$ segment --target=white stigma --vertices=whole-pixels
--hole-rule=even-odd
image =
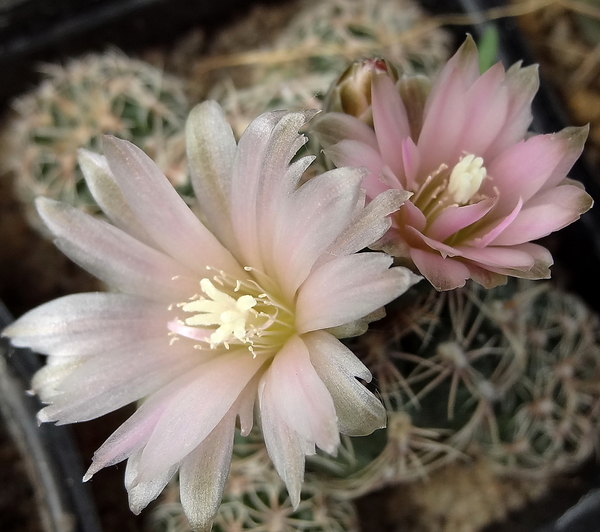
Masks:
[[[455,202],[462,205],[467,204],[478,190],[487,174],[487,170],[483,165],[483,159],[472,154],[468,154],[461,158],[452,171],[449,180],[447,190],[452,195]]]
[[[251,295],[243,295],[236,299],[216,288],[209,279],[203,278],[200,282],[201,289],[208,298],[201,297],[182,306],[183,311],[198,313],[184,320],[187,326],[204,326],[217,325],[218,327],[211,335],[209,339],[211,348],[223,344],[227,347],[227,343],[236,339],[244,343],[251,343],[251,339],[255,332],[254,328],[249,325],[248,320],[257,314],[252,308],[257,304],[257,300]]]

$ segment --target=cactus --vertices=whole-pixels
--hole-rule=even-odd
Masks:
[[[213,526],[213,532],[271,531],[284,532],[358,532],[356,515],[353,506],[348,500],[340,499],[325,491],[315,476],[307,475],[304,483],[299,506],[294,510],[290,501],[284,484],[275,471],[269,459],[264,444],[254,432],[249,438],[238,438],[234,447],[234,456],[222,503]],[[191,532],[177,497],[178,490],[174,483],[163,497],[161,504],[156,507],[153,513],[151,527],[155,532]]]
[[[250,62],[251,70],[244,83],[235,83],[229,78],[222,79],[208,91],[208,97],[220,102],[238,137],[254,116],[267,109],[287,109],[320,108],[324,97],[331,84],[350,62],[366,55],[381,55],[408,72],[431,72],[437,69],[446,58],[449,38],[440,28],[420,26],[425,18],[417,3],[407,0],[329,0],[325,2],[314,0],[300,0],[297,6],[296,15],[280,32],[279,36],[256,52],[256,58]],[[239,27],[239,41],[245,44],[244,35],[252,29],[243,24]],[[235,40],[235,36],[229,31],[228,40]],[[404,37],[412,31],[410,39]],[[230,46],[228,52],[237,51]],[[244,47],[238,52],[248,52]],[[202,61],[198,69],[202,73]]]
[[[188,183],[183,130],[189,107],[182,82],[143,62],[131,59],[120,53],[109,52],[102,54],[93,54],[71,61],[65,66],[47,65],[42,68],[44,79],[34,91],[16,100],[13,106],[15,116],[6,127],[2,135],[5,157],[0,163],[5,171],[10,171],[14,176],[16,194],[25,205],[28,218],[34,227],[44,231],[33,205],[34,197],[42,195],[74,205],[96,215],[99,211],[86,185],[77,163],[77,148],[84,147],[100,153],[101,134],[111,134],[130,140],[146,151],[157,163],[180,192],[187,192]]]
[[[598,434],[597,423],[600,418],[600,347],[598,343],[598,320],[577,297],[557,291],[549,285],[511,279],[506,286],[486,290],[472,282],[462,289],[440,294],[430,289],[414,288],[408,306],[406,300],[391,305],[388,315],[375,329],[352,341],[351,346],[373,372],[389,414],[387,441],[380,455],[362,470],[353,470],[345,479],[332,481],[332,487],[362,493],[366,481],[370,489],[427,476],[436,468],[466,454],[484,456],[499,474],[545,477],[573,469],[592,454]]]

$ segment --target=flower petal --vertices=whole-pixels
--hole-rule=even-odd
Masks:
[[[337,167],[366,167],[370,172],[361,184],[366,191],[368,198],[373,198],[380,193],[388,189],[390,187],[379,179],[383,169],[384,163],[378,151],[366,144],[351,140],[344,140],[325,150],[325,154],[330,158]]]
[[[198,105],[191,111],[186,124],[186,143],[192,183],[197,201],[210,229],[228,249],[236,249],[237,244],[231,223],[230,199],[231,193],[231,174],[237,146],[231,127],[226,120],[219,104],[213,101],[207,101]]]
[[[187,206],[155,163],[141,150],[131,143],[108,136],[104,138],[103,146],[110,168],[125,199],[157,246],[172,257],[193,271],[204,273],[207,265],[219,270],[240,274],[240,267],[227,249],[222,246],[213,234],[208,231]]]
[[[95,219],[69,206],[40,196],[36,201],[38,212],[50,230],[57,238],[56,245],[72,260],[109,285],[125,293],[146,297],[150,294],[153,299],[170,302],[184,300],[196,291],[197,283],[192,279],[196,276],[169,257],[154,249],[149,247],[118,229],[100,220]]]
[[[349,224],[360,194],[360,184],[365,174],[363,170],[355,168],[339,168],[325,173],[311,179],[295,192],[291,200],[287,202],[286,215],[280,217],[279,223],[274,229],[273,258],[270,262],[276,270],[266,272],[277,278],[285,295],[291,300],[300,284],[306,279],[316,261],[333,243],[340,234]]]
[[[578,219],[580,215],[590,209],[593,204],[592,198],[584,191],[578,187],[570,185],[564,185],[544,191],[538,194],[528,202],[515,219],[492,243],[494,246],[498,245],[502,246],[520,244],[541,238],[568,225]]]
[[[122,294],[85,293],[70,295],[51,301],[28,312],[6,328],[2,334],[11,338],[13,345],[20,347],[28,347],[40,353],[56,356],[82,356],[95,355],[145,340],[163,338],[167,334],[165,322],[168,318],[167,305]]]
[[[426,231],[427,236],[433,239],[442,242],[452,235],[470,225],[478,221],[490,211],[495,203],[495,199],[490,198],[474,204],[462,206],[452,205],[443,210]]]
[[[270,368],[266,372],[264,379],[269,385],[272,395],[278,399],[275,406],[280,416],[287,426],[305,440],[313,442],[320,448],[331,454],[336,454],[339,443],[339,434],[337,426],[337,416],[332,398],[326,387],[317,374],[311,363],[307,346],[298,336],[292,336],[274,358]]]
[[[180,496],[183,509],[192,529],[197,532],[209,532],[214,518],[218,510],[229,471],[232,456],[235,424],[235,415],[228,414],[198,446],[184,458],[181,464],[179,479],[180,483]]]
[[[315,133],[320,143],[324,148],[328,148],[333,145],[343,140],[354,140],[367,145],[376,150],[378,149],[377,140],[373,129],[362,121],[345,113],[328,112],[316,118],[311,127],[311,131]]]
[[[386,421],[386,413],[382,404],[356,377],[371,382],[371,373],[358,358],[338,340],[329,333],[322,331],[316,331],[304,335],[303,339],[307,346],[310,354],[310,359],[318,375],[330,392],[338,418],[339,430],[343,433],[352,436],[364,436],[370,434],[375,430],[385,427]]]
[[[148,482],[144,483],[136,483],[135,480],[138,475],[138,467],[142,452],[139,450],[132,454],[132,456],[128,459],[125,471],[125,486],[128,492],[129,504],[131,510],[135,515],[139,515],[144,508],[151,502],[157,498],[177,471],[179,464],[175,465],[163,474]]]
[[[98,205],[113,224],[140,241],[151,246],[154,244],[147,231],[126,202],[109,167],[105,157],[81,148],[78,152],[78,163],[84,175],[89,189]]]
[[[389,269],[393,259],[385,254],[369,252],[338,258],[325,264],[315,271],[311,275],[300,288],[297,300],[296,329],[300,334],[315,330],[339,326],[360,318],[386,304],[403,293],[421,279],[405,268],[397,267]]]
[[[264,355],[252,356],[245,347],[222,354],[191,371],[195,379],[173,396],[157,424],[144,450],[140,464],[140,481],[147,481],[158,475],[173,464],[181,460],[203,441],[224,417],[251,378],[255,375],[264,362]],[[223,379],[222,375],[227,375],[227,379]]]
[[[439,291],[452,290],[464,286],[469,275],[469,269],[459,261],[449,257],[443,258],[437,253],[415,248],[410,248],[410,256],[419,272]]]
[[[372,106],[374,130],[378,141],[379,150],[385,163],[401,181],[404,170],[404,166],[402,158],[402,152],[399,148],[404,140],[410,137],[410,129],[406,109],[395,85],[387,73],[381,73],[373,72],[372,81]]]

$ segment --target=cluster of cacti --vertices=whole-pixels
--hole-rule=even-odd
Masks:
[[[98,211],[77,164],[77,151],[81,146],[101,153],[101,135],[111,134],[131,141],[143,149],[154,159],[174,185],[182,192],[187,192],[188,180],[183,129],[190,106],[184,91],[183,82],[142,61],[134,60],[116,52],[95,54],[72,60],[65,65],[47,65],[42,68],[43,80],[37,89],[13,102],[14,115],[3,132],[4,160],[0,161],[3,170],[14,174],[16,194],[26,206],[28,216],[33,225],[43,231],[32,202],[39,194],[62,201],[94,213]]]
[[[437,69],[447,57],[448,34],[439,28],[424,25],[425,17],[419,6],[408,0],[331,0],[324,2],[313,0],[300,0],[294,17],[274,41],[260,49],[253,60],[245,64],[253,69],[243,86],[236,86],[229,78],[219,82],[209,91],[208,96],[219,101],[233,126],[236,133],[240,134],[254,117],[266,109],[290,109],[319,108],[325,94],[336,77],[351,61],[367,56],[379,56],[384,57],[408,72],[431,72]],[[247,31],[242,25],[240,33]]]
[[[556,291],[548,284],[512,280],[505,286],[487,290],[473,283],[462,289],[444,293],[414,289],[413,302],[388,309],[388,316],[375,328],[353,342],[352,347],[372,371],[389,414],[387,441],[380,455],[362,470],[354,471],[345,480],[334,480],[331,485],[354,493],[426,476],[436,467],[466,454],[485,456],[500,474],[545,476],[566,471],[582,463],[593,452],[598,433],[597,423],[600,419],[600,352],[597,317],[576,297]]]
[[[358,532],[358,525],[355,511],[350,501],[346,498],[339,498],[329,492],[314,476],[308,475],[303,485],[300,503],[297,508],[293,508],[283,482],[274,469],[261,440],[253,433],[249,438],[239,438],[234,446],[234,455],[222,503],[213,525],[213,532],[239,532],[244,531],[269,532]],[[175,488],[168,492],[153,513],[152,530],[163,532],[189,532],[189,526],[177,497],[179,490]]]

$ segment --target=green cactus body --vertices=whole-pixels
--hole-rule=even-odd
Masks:
[[[275,471],[257,431],[255,431],[247,438],[236,436],[233,459],[221,506],[214,522],[212,532],[269,532],[358,532],[358,525],[355,510],[349,500],[337,498],[334,494],[327,492],[314,475],[306,475],[299,506],[293,509],[283,482]],[[177,499],[178,490],[174,482],[152,514],[152,530],[159,532],[192,532]]]
[[[146,151],[157,163],[180,192],[187,193],[189,186],[185,156],[184,123],[190,108],[183,89],[183,82],[142,61],[134,60],[114,51],[102,54],[95,54],[71,61],[65,66],[47,64],[42,70],[44,79],[37,89],[15,101],[13,105],[14,117],[3,132],[5,160],[1,161],[2,168],[14,174],[16,193],[26,206],[28,217],[36,228],[43,230],[32,203],[36,196],[42,195],[71,204],[96,215],[99,211],[85,183],[77,162],[77,150],[82,147],[101,153],[101,135],[112,134],[131,141]]]
[[[374,437],[347,439],[342,459],[323,456],[313,463],[324,472],[328,462],[348,462],[344,457],[350,455],[355,465],[364,462],[365,449],[380,449],[379,454],[363,468],[341,467],[342,473],[326,481],[330,488],[351,497],[388,485],[428,476],[436,468],[462,457],[480,455],[492,464],[497,473],[540,477],[567,471],[582,463],[594,451],[600,408],[600,348],[598,344],[598,320],[577,297],[554,290],[550,285],[511,279],[507,285],[489,291],[473,283],[452,292],[438,293],[427,287],[416,286],[407,297],[389,307],[387,317],[364,335],[352,341],[351,346],[371,370],[389,414],[386,443],[376,442]]]

